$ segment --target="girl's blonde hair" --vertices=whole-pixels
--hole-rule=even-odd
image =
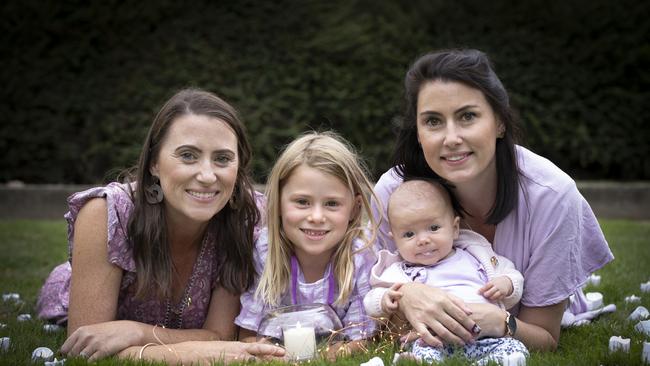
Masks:
[[[347,301],[353,289],[354,267],[352,246],[354,238],[359,238],[366,243],[361,250],[367,249],[376,238],[377,224],[371,212],[370,198],[377,200],[370,182],[367,177],[365,166],[349,143],[334,132],[310,132],[299,137],[286,147],[276,162],[267,181],[266,194],[268,201],[267,207],[268,243],[269,249],[265,265],[256,294],[267,304],[278,305],[282,295],[288,290],[291,270],[290,259],[293,254],[293,244],[287,239],[281,224],[280,200],[282,187],[295,168],[303,164],[335,177],[345,184],[355,197],[360,197],[362,207],[355,210],[356,214],[349,224],[345,236],[333,255],[333,272],[340,292],[334,303],[339,305]],[[369,220],[370,225],[365,225],[365,220]]]

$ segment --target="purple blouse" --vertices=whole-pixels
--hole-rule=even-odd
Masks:
[[[574,295],[578,299],[583,298],[581,288],[589,275],[611,261],[613,257],[596,218],[587,202],[578,190],[574,181],[550,161],[518,145],[516,151],[520,177],[519,198],[517,206],[497,225],[493,244],[494,252],[511,260],[524,277],[524,292],[520,303],[530,307],[540,307],[556,304]],[[393,168],[382,175],[375,187],[375,191],[384,206],[382,212],[375,204],[373,211],[375,217],[386,216],[385,207],[391,194],[402,181]],[[395,250],[395,244],[388,234],[390,229],[385,218],[379,230],[380,245],[390,250]],[[571,312],[575,314],[586,311],[586,303],[572,302]],[[518,305],[513,312],[518,313]]]
[[[178,309],[180,304],[170,304],[172,311],[168,311],[167,302],[159,300],[152,296],[142,299],[135,299],[136,281],[136,270],[132,244],[127,238],[126,234],[128,219],[134,207],[128,188],[125,184],[112,183],[107,186],[94,188],[71,195],[68,199],[70,210],[65,216],[68,226],[69,257],[71,257],[74,240],[74,225],[80,209],[92,198],[106,198],[108,213],[108,261],[123,270],[123,274],[120,286],[116,320],[131,320],[149,324],[156,324],[174,328],[195,329],[202,328],[206,319],[212,292],[218,284],[219,269],[217,265],[217,254],[215,250],[214,233],[208,233],[202,245],[201,252],[194,265],[192,275],[195,280],[189,292],[191,301],[179,317],[172,309]],[[59,323],[66,323],[69,300],[69,288],[71,276],[70,260],[56,267],[45,282],[37,302],[37,310],[40,318]],[[263,196],[256,192],[257,205],[263,205]],[[254,237],[258,235],[259,230],[256,226]],[[164,324],[167,317],[169,324]]]
[[[355,340],[362,339],[372,335],[375,331],[376,327],[375,321],[368,317],[364,309],[363,298],[371,289],[369,281],[370,271],[376,261],[376,257],[373,250],[369,247],[354,254],[353,259],[355,267],[354,280],[354,287],[347,302],[342,305],[332,304],[332,308],[339,317],[344,328],[343,332],[348,339]],[[259,298],[255,297],[255,291],[259,282],[259,278],[253,287],[241,296],[242,310],[234,322],[243,328],[256,332],[263,317],[272,307],[264,303]],[[296,293],[296,304],[320,303],[328,304],[328,280],[331,269],[329,265],[323,278],[313,283],[306,283],[302,272],[298,267],[298,273]],[[255,257],[256,270],[261,274],[265,263],[268,251],[268,234],[265,228],[261,232],[256,244]],[[277,307],[293,305],[291,291],[285,291]],[[352,249],[356,251],[363,247],[362,240],[354,240]],[[338,295],[338,288],[334,295],[334,300]]]

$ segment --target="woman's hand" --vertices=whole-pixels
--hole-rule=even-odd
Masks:
[[[515,334],[515,338],[521,341],[531,350],[544,351],[555,350],[559,341],[561,321],[564,310],[569,300],[565,300],[557,304],[541,307],[527,307],[522,305],[517,316],[517,331]],[[505,311],[491,304],[468,304],[472,311],[471,317],[482,329],[480,337],[501,337],[505,335],[506,331],[506,327],[505,323],[506,315]]]
[[[68,338],[64,343],[60,350],[69,357],[73,357],[77,356],[85,358],[92,362],[96,360],[111,356],[130,346],[140,344],[142,337],[142,333],[141,328],[137,322],[123,320],[124,321],[112,321],[78,327]]]
[[[506,327],[505,320],[507,316],[506,311],[493,304],[487,303],[472,303],[467,306],[471,309],[472,314],[470,316],[479,326],[481,330],[479,334],[479,338],[488,337],[499,338],[504,336],[506,333]]]
[[[439,289],[417,283],[407,283],[402,285],[400,291],[403,295],[399,303],[399,309],[409,321],[415,332],[429,345],[441,347],[445,343],[451,343],[463,345],[467,342],[472,342],[474,338],[471,331],[475,326],[475,322],[468,315],[472,313],[462,300]]]

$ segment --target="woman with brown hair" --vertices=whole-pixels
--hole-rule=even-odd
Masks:
[[[69,199],[70,211],[66,214],[69,230],[70,261],[56,268],[46,282],[39,299],[39,317],[68,325],[68,338],[60,350],[70,356],[80,356],[92,361],[116,354],[120,357],[153,359],[179,362],[242,359],[258,356],[282,356],[284,351],[276,346],[235,342],[237,328],[233,321],[239,310],[239,295],[253,284],[255,273],[252,252],[260,221],[258,206],[264,202],[253,189],[249,175],[251,149],[242,123],[235,109],[214,94],[196,89],[187,89],[179,92],[166,102],[155,118],[144,143],[138,163],[125,183],[114,183],[74,194]],[[195,341],[211,341],[209,347],[197,347]]]

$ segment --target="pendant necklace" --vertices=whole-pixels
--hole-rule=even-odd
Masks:
[[[199,263],[201,263],[207,246],[208,235],[206,234],[202,243],[200,251],[192,270],[193,271],[178,305],[172,307],[170,298],[166,298],[166,309],[164,321],[164,328],[181,329],[183,324],[183,312],[190,306],[192,301],[190,292],[194,286],[196,281]],[[175,324],[170,324],[172,312],[176,318]]]

